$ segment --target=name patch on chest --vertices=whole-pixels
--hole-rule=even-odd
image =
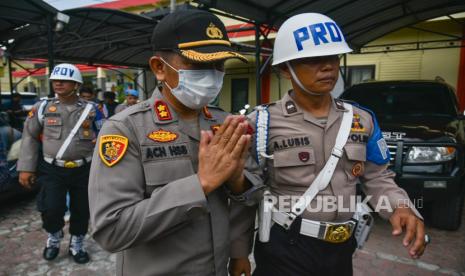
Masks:
[[[309,137],[294,137],[296,138],[291,138],[279,140],[274,142],[273,145],[274,150],[278,150],[286,148],[290,148],[294,147],[305,146],[310,145],[310,141]]]
[[[369,138],[368,135],[360,133],[351,133],[349,136],[349,141],[357,143],[367,143]]]
[[[189,156],[189,151],[187,145],[188,144],[175,144],[173,145],[169,145],[149,146],[144,148],[144,159],[147,161],[159,159],[176,158],[180,157]]]

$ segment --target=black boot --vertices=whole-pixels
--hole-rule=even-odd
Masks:
[[[58,256],[61,239],[63,238],[63,231],[61,230],[55,233],[48,233],[47,245],[46,246],[43,251],[43,258],[49,261],[53,260],[54,259]]]
[[[69,255],[73,257],[74,261],[79,264],[83,264],[89,262],[90,260],[89,256],[85,249],[84,248],[84,239],[85,235],[77,235],[79,236],[73,235],[72,234],[70,242]]]

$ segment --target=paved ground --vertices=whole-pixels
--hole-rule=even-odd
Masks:
[[[34,199],[31,199],[0,204],[0,275],[114,275],[114,256],[103,251],[91,239],[87,243],[87,247],[93,261],[85,265],[74,264],[72,260],[67,254],[67,243],[70,235],[66,236],[59,256],[54,262],[47,262],[41,258],[42,251],[45,239],[45,235],[40,228],[41,224],[39,215],[35,210]],[[428,232],[432,238],[433,243],[429,246],[427,251],[421,260],[415,262],[409,258],[406,250],[402,247],[400,238],[392,237],[389,223],[377,219],[375,228],[366,247],[362,250],[358,250],[354,257],[354,275],[394,275],[398,276],[407,275],[465,275],[465,224],[457,232],[444,231],[428,228]]]

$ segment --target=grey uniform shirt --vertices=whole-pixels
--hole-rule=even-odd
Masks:
[[[221,110],[212,108],[208,113],[199,114],[198,127],[191,123],[179,119],[176,113],[163,99],[159,92],[155,91],[152,98],[130,107],[106,121],[100,133],[99,140],[100,149],[96,149],[90,175],[89,192],[90,211],[93,237],[106,250],[117,252],[117,275],[227,275],[226,267],[229,256],[247,256],[250,251],[249,246],[253,231],[254,209],[236,203],[232,200],[228,200],[228,194],[222,186],[205,197],[197,175],[200,131],[214,129],[222,123],[227,114]],[[257,166],[250,157],[244,176],[254,185],[262,185]],[[111,161],[111,156],[123,148],[127,138],[127,148],[118,162]],[[113,136],[124,142],[106,143],[101,142]],[[101,158],[105,158],[114,163],[105,164]]]
[[[123,104],[119,104],[115,109],[115,114],[120,112],[124,110],[129,107],[127,104],[121,103]]]
[[[17,166],[18,171],[24,171],[35,172],[40,154],[39,151],[42,149],[44,157],[55,158],[60,148],[78,121],[86,106],[89,102],[79,98],[72,104],[63,104],[56,98],[47,101],[40,115],[39,110],[42,101],[35,104],[29,114],[24,127],[19,158]],[[70,161],[84,159],[92,156],[95,144],[94,144],[100,124],[101,116],[94,103],[93,107],[69,145],[62,158],[62,160]]]
[[[270,115],[267,150],[269,154],[273,154],[275,158],[266,160],[267,176],[267,184],[270,188],[271,194],[279,196],[301,196],[308,188],[329,159],[340,127],[345,108],[333,99],[327,120],[317,118],[300,108],[288,93],[282,99],[268,107]],[[395,174],[387,168],[388,164],[380,165],[367,160],[367,143],[374,131],[374,122],[370,113],[355,106],[353,106],[354,116],[349,137],[344,149],[344,153],[337,165],[329,185],[317,195],[322,201],[315,199],[310,204],[311,210],[322,210],[309,212],[308,208],[303,214],[303,218],[319,221],[337,222],[349,220],[354,213],[347,210],[330,210],[325,212],[322,208],[324,201],[335,199],[338,204],[346,209],[350,207],[351,197],[356,195],[356,184],[360,181],[365,194],[372,196],[371,205],[383,207],[379,214],[385,218],[389,218],[391,214],[385,207],[388,203],[393,210],[400,203],[409,202],[408,196],[404,190],[398,187],[394,181]],[[256,111],[248,115],[251,122],[255,127]],[[417,211],[413,208],[414,212],[420,217]]]

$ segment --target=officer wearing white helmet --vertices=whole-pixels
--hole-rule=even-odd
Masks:
[[[43,227],[48,232],[48,239],[42,255],[48,261],[55,259],[59,252],[60,243],[63,237],[64,216],[66,209],[66,194],[70,193],[70,234],[69,253],[77,263],[85,263],[89,261],[89,257],[83,245],[84,240],[88,227],[89,213],[87,189],[91,159],[96,137],[101,125],[102,116],[94,104],[78,97],[76,92],[83,82],[81,74],[78,68],[71,64],[58,64],[52,71],[50,77],[56,97],[38,102],[29,113],[23,132],[21,149],[17,168],[19,172],[19,181],[22,186],[29,189],[38,182],[40,189],[37,205],[42,217]]]
[[[314,13],[306,13],[293,16],[282,25],[277,34],[274,47],[273,65],[278,67],[282,76],[290,80],[293,89],[280,100],[271,104],[259,106],[249,117],[255,127],[256,158],[266,174],[266,183],[269,190],[261,204],[259,212],[259,234],[256,239],[254,255],[257,267],[253,275],[352,275],[352,255],[357,246],[362,247],[373,221],[366,204],[356,204],[356,184],[360,181],[371,206],[384,218],[391,222],[394,236],[405,232],[403,243],[412,258],[419,258],[425,250],[425,236],[422,218],[409,200],[407,193],[394,183],[394,173],[388,170],[389,152],[373,113],[365,108],[334,99],[330,94],[338,78],[340,60],[338,55],[351,52],[337,23],[325,15]],[[237,261],[233,276],[247,271],[248,260],[244,258],[240,265]]]

